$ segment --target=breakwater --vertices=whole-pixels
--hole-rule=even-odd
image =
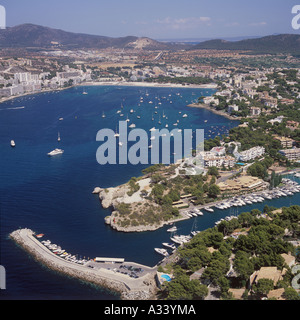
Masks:
[[[68,261],[55,254],[41,243],[35,236],[35,233],[29,229],[18,229],[10,234],[10,238],[31,255],[36,260],[47,266],[50,269],[74,278],[88,282],[110,290],[120,294],[122,300],[147,300],[155,298],[156,288],[155,278],[156,268],[148,268],[140,278],[131,278],[124,274],[120,274],[110,268],[107,268],[107,263],[100,267],[94,267],[98,264],[92,260],[87,262],[83,265]],[[114,267],[114,263],[110,265]]]

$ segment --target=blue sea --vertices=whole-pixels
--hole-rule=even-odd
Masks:
[[[97,195],[92,194],[94,187],[113,187],[126,182],[133,176],[141,176],[141,171],[148,165],[99,165],[96,159],[96,152],[101,143],[96,141],[97,132],[105,127],[115,131],[119,120],[125,120],[127,116],[137,127],[148,130],[154,126],[158,127],[159,115],[163,126],[168,121],[170,129],[179,118],[178,129],[204,129],[206,138],[210,138],[227,133],[239,123],[201,109],[190,108],[186,106],[201,96],[208,96],[216,92],[211,89],[127,87],[123,86],[91,86],[87,87],[77,87],[57,92],[42,93],[14,99],[0,105],[0,228],[1,232],[0,251],[0,264],[6,268],[7,290],[0,290],[0,299],[60,299],[115,300],[120,298],[108,291],[56,273],[35,261],[25,252],[9,239],[9,233],[18,228],[29,228],[38,233],[44,233],[46,238],[59,245],[67,251],[82,257],[93,258],[97,256],[118,257],[154,267],[162,258],[154,251],[154,247],[161,247],[163,242],[171,241],[165,227],[153,232],[137,233],[122,233],[114,231],[104,223],[104,218],[112,211],[103,209]],[[198,230],[204,230],[214,226],[215,221],[229,214],[229,210],[220,211],[216,210],[214,214],[208,213],[201,217],[178,223],[179,233],[188,234],[196,224]],[[244,207],[239,211],[248,211],[255,208],[262,209],[265,204],[281,207],[300,203],[300,194],[291,197],[268,201],[263,204]],[[46,154],[56,148],[64,149],[64,154],[52,158]],[[15,139],[16,147],[11,149],[10,140]],[[122,110],[123,118],[116,112]],[[59,133],[61,138],[60,142],[56,141]],[[188,118],[182,118],[182,114],[187,114]],[[168,119],[162,118],[163,113]]]

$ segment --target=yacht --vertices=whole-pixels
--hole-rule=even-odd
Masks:
[[[170,255],[169,254],[166,249],[158,248],[154,248],[155,251],[160,254],[166,257],[166,256]]]
[[[49,156],[53,156],[61,154],[65,151],[64,150],[56,148],[57,149],[55,149],[48,153]]]
[[[173,249],[171,250],[175,250],[176,248],[177,247],[173,244],[167,243],[163,243],[162,242],[163,246]]]
[[[15,147],[15,141],[13,140],[11,140],[10,145],[11,143],[11,147]]]
[[[188,117],[188,115],[186,114],[184,114],[183,117],[184,118]]]
[[[171,228],[166,231],[168,232],[173,232],[177,231],[177,227],[175,226],[171,227]]]
[[[213,213],[214,211],[212,208],[206,207],[203,209],[209,212]]]

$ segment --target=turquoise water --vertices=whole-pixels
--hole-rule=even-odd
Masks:
[[[171,280],[170,276],[169,276],[165,274],[160,276],[165,279],[167,280],[165,281],[169,281],[167,282],[171,281]]]
[[[146,165],[99,165],[96,160],[96,152],[101,143],[96,141],[96,133],[103,128],[115,129],[120,117],[117,112],[123,103],[124,118],[129,117],[139,127],[147,130],[158,125],[159,114],[166,114],[170,125],[178,120],[180,129],[205,129],[206,137],[225,133],[238,123],[201,109],[187,108],[187,104],[195,100],[200,96],[213,94],[214,90],[204,89],[182,89],[102,86],[96,87],[73,88],[64,91],[40,94],[18,98],[0,105],[0,197],[1,263],[7,270],[7,290],[0,290],[1,299],[118,299],[113,294],[55,273],[37,263],[8,238],[9,233],[20,227],[27,227],[39,233],[44,233],[45,237],[73,254],[93,258],[97,256],[118,257],[144,264],[154,266],[162,258],[154,251],[154,247],[162,247],[162,242],[170,242],[166,227],[153,232],[139,233],[119,233],[104,224],[104,217],[110,214],[110,210],[103,210],[97,196],[92,194],[94,187],[112,187],[126,182],[133,176],[139,176]],[[230,212],[216,210],[214,214],[208,213],[197,219],[198,231],[214,226],[214,222]],[[299,203],[299,195],[292,197],[265,202],[277,206]],[[192,229],[195,219],[177,223],[179,233],[188,234]],[[64,155],[48,158],[47,153],[57,147],[64,149]],[[154,115],[155,121],[151,120],[155,105],[159,106],[159,113]],[[243,211],[256,207],[262,210],[263,204],[242,208]],[[15,139],[16,145],[15,149],[10,147],[10,139]],[[60,131],[61,143],[56,141]],[[185,113],[189,116],[184,119],[180,116]],[[87,91],[89,95],[83,95],[82,91]],[[134,113],[130,115],[130,109],[134,109]],[[144,102],[139,103],[142,95]],[[107,117],[102,118],[103,111]],[[148,101],[158,102],[152,104]]]

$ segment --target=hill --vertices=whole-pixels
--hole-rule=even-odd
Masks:
[[[62,30],[31,24],[23,24],[14,27],[10,27],[2,30],[0,30],[0,48],[26,48],[24,47],[49,48],[56,46],[67,49],[82,48],[89,48],[100,49],[112,47],[117,48],[157,49],[170,49],[174,48],[174,45],[160,42],[147,38],[141,38],[133,36],[114,38],[110,37],[77,33],[67,32]]]
[[[279,34],[281,35],[266,36],[266,37],[236,41],[235,42],[223,40],[212,40],[203,42],[196,45],[192,48],[193,50],[198,49],[205,49],[228,50],[249,50],[255,53],[295,53],[300,54],[300,35],[292,34]]]

